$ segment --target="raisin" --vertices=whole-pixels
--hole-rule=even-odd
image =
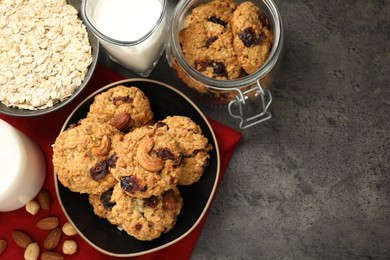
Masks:
[[[245,46],[248,47],[252,46],[255,42],[256,41],[256,37],[254,29],[251,27],[247,27],[240,32],[238,37],[239,37]]]
[[[100,200],[103,206],[106,210],[111,210],[116,204],[115,202],[111,202],[111,198],[113,193],[113,188],[110,189],[106,191],[100,196]]]
[[[195,69],[196,69],[201,72],[205,71],[208,68],[206,67],[210,67],[210,63],[211,65],[210,61],[200,61],[196,60],[194,66],[195,64]]]
[[[168,124],[163,123],[165,122],[159,121],[156,123],[156,127],[159,128],[166,126],[168,127],[166,128],[170,128],[166,125]]]
[[[260,21],[261,22],[263,27],[268,28],[266,29],[270,30],[270,25],[269,21],[267,17],[264,13],[260,12],[259,12],[258,16]]]
[[[90,174],[92,179],[96,181],[98,181],[105,177],[107,175],[108,169],[108,165],[106,161],[99,161],[94,167],[90,169]]]
[[[225,65],[221,62],[211,61],[195,61],[195,69],[196,69],[201,72],[204,71],[206,71],[207,67],[212,67],[214,71],[213,76],[214,78],[219,77],[225,77],[227,78],[228,76]]]
[[[238,36],[246,47],[250,47],[254,45],[259,45],[264,41],[265,37],[262,33],[261,31],[258,36],[257,38],[256,35],[255,31],[252,27],[248,27],[244,29],[239,33],[239,36]]]
[[[118,156],[115,154],[113,155],[108,158],[108,162],[107,162],[109,167],[112,168],[116,168],[116,163],[118,159]]]
[[[120,182],[122,189],[123,189],[127,192],[132,193],[138,191],[140,191],[142,188],[139,179],[133,175],[129,175],[131,176],[124,176],[120,178]]]
[[[144,204],[149,207],[151,208],[155,208],[158,204],[158,202],[159,202],[157,197],[155,196],[151,196],[151,197],[144,199]]]
[[[168,149],[158,149],[160,150],[156,151],[156,156],[165,161],[168,160],[174,160],[175,158],[174,154]]]
[[[133,98],[127,95],[128,96],[120,96],[114,97],[112,102],[113,102],[114,105],[116,105],[121,102],[124,103],[129,103],[133,102]]]
[[[226,27],[227,25],[228,24],[219,18],[215,16],[213,16],[209,18],[208,21],[211,22],[222,25],[222,26]]]
[[[134,227],[136,231],[140,231],[142,229],[143,225],[139,223],[137,223]]]
[[[209,48],[210,45],[218,39],[218,36],[213,36],[208,39],[207,40],[205,46],[207,48]]]
[[[185,159],[186,156],[182,153],[181,152],[174,164],[176,166],[178,166],[182,164]]]
[[[214,75],[212,76],[216,77],[220,76],[221,77],[228,77],[225,65],[221,62],[213,62]]]

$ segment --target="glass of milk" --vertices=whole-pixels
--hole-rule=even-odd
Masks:
[[[166,0],[82,0],[81,9],[81,15],[86,25],[96,36],[101,44],[108,52],[112,60],[143,77],[149,76],[164,51],[167,32],[166,23],[166,19],[167,5]]]
[[[42,187],[46,174],[46,165],[44,156],[38,145],[21,132],[6,122],[0,119],[0,163],[2,168],[0,172],[0,212],[12,211],[20,208],[33,199],[34,199]]]

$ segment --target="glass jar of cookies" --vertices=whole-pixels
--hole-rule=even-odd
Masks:
[[[244,129],[265,121],[271,118],[269,107],[272,101],[272,96],[269,89],[277,71],[280,62],[283,43],[283,26],[279,11],[272,0],[251,0],[247,1],[235,0],[184,0],[179,2],[174,11],[171,23],[171,27],[166,47],[166,55],[169,63],[183,89],[193,98],[207,104],[226,105],[231,116],[240,119],[240,128]],[[248,105],[257,107],[249,116],[245,112]]]

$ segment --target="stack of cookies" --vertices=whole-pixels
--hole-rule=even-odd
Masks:
[[[168,116],[164,119],[155,122],[149,100],[139,88],[120,85],[112,88],[96,96],[86,117],[62,132],[55,141],[53,148],[53,161],[54,171],[63,185],[74,192],[89,194],[89,199],[96,215],[123,229],[130,235],[140,240],[153,240],[174,227],[177,218],[183,205],[183,201],[178,186],[183,185],[191,185],[199,180],[208,164],[212,147],[207,138],[203,135],[200,127],[188,117],[180,116]]]

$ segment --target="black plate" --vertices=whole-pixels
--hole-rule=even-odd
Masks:
[[[184,200],[184,204],[175,226],[171,231],[152,241],[140,241],[128,235],[107,221],[96,216],[91,205],[89,204],[87,195],[72,192],[61,184],[54,174],[57,195],[62,208],[70,222],[74,224],[80,235],[89,243],[98,250],[108,255],[123,256],[137,256],[161,249],[179,241],[191,232],[197,225],[205,214],[214,194],[219,176],[220,162],[218,147],[214,133],[206,118],[196,105],[187,97],[169,85],[156,81],[145,79],[129,79],[112,83],[96,91],[83,101],[71,114],[63,126],[62,131],[70,125],[85,117],[93,100],[94,96],[120,84],[128,86],[135,86],[141,89],[150,100],[156,121],[171,115],[180,115],[189,117],[200,126],[204,134],[213,146],[210,162],[199,182],[189,186],[180,186],[179,188]]]

